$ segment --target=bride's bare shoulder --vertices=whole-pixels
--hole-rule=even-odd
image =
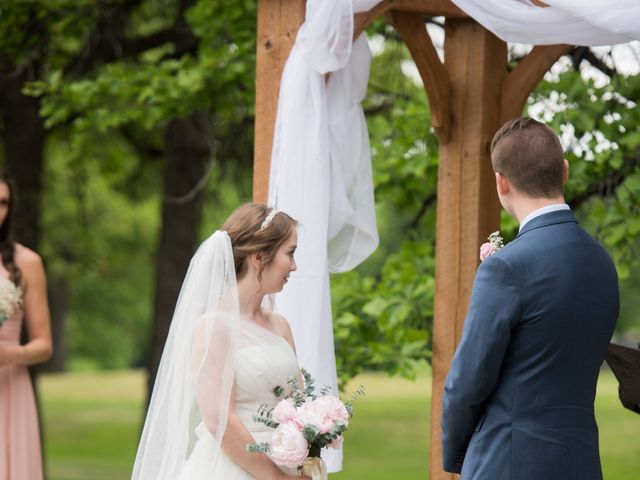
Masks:
[[[278,313],[274,312],[269,312],[268,314],[275,331],[280,335],[286,339],[291,345],[295,349],[292,332],[289,323],[284,316]]]

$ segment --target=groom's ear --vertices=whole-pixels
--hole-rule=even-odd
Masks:
[[[495,173],[496,185],[498,194],[502,196],[507,195],[510,191],[510,185],[508,180],[502,173],[496,172]]]
[[[563,175],[563,185],[566,184],[569,178],[569,164],[567,160],[565,159],[564,158]]]

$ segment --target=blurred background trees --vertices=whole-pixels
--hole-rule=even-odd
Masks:
[[[251,199],[254,105],[256,0],[59,0],[14,2],[0,0],[0,160],[17,179],[21,205],[18,240],[41,251],[48,270],[56,343],[55,369],[150,367],[152,380],[182,278],[195,247],[239,204]],[[332,277],[336,348],[342,383],[366,368],[410,377],[430,359],[434,285],[435,215],[438,141],[430,126],[429,106],[408,54],[395,32],[378,20],[369,30],[374,56],[365,110],[370,131],[381,247],[355,271]],[[615,47],[628,52],[623,62],[612,49],[577,48],[561,59],[529,99],[529,113],[549,123],[562,137],[572,169],[566,196],[582,223],[613,255],[621,278],[623,305],[617,335],[640,340],[640,192],[640,48],[636,45]],[[506,241],[514,237],[518,226],[505,214],[501,228]],[[514,65],[527,47],[512,46],[510,56]],[[428,26],[437,43],[440,27],[436,18]]]

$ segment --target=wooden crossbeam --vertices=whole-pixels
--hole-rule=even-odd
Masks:
[[[450,18],[469,18],[467,14],[449,0],[388,0],[391,5],[391,9],[399,11],[418,13],[428,16],[444,16]]]
[[[367,12],[362,12],[354,14],[354,34],[353,36],[354,40],[377,18],[387,12],[391,8],[391,4],[388,0],[384,0]]]
[[[390,10],[400,12],[408,12],[425,16],[443,16],[451,18],[466,18],[469,16],[461,10],[449,0],[383,0],[369,11],[365,12],[361,12],[354,15],[354,40],[377,18]]]
[[[519,62],[517,66],[507,77],[504,82],[501,103],[501,123],[521,115],[528,97],[551,66],[564,54],[571,50],[574,47],[567,45],[546,45],[535,47]]]
[[[448,141],[450,128],[450,86],[448,73],[438,56],[437,52],[427,32],[424,21],[420,15],[392,10],[386,14],[387,21],[395,28],[403,41],[407,46],[422,78],[427,95],[431,111],[431,122],[442,143]]]

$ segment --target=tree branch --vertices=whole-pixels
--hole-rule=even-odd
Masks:
[[[437,193],[433,193],[423,198],[423,200],[420,209],[414,217],[413,219],[406,227],[407,230],[415,230],[419,224],[420,221],[429,208],[434,205],[437,199]]]
[[[184,19],[184,13],[194,0],[181,0],[178,17],[170,28],[143,37],[133,38],[126,38],[124,34],[125,27],[133,10],[139,3],[134,0],[127,0],[116,7],[102,11],[97,22],[78,56],[71,61],[65,69],[65,74],[84,75],[100,63],[107,63],[119,59],[133,57],[141,53],[168,43],[174,44],[175,50],[174,55],[181,55],[190,51],[194,51],[199,42]]]
[[[625,159],[622,166],[619,169],[610,171],[605,178],[598,179],[593,182],[583,191],[567,202],[573,211],[575,210],[594,196],[600,196],[604,198],[612,196],[616,190],[624,181],[629,175],[633,173],[636,168],[640,167],[640,153],[638,156]]]
[[[581,46],[575,48],[569,53],[574,69],[578,70],[582,61],[586,61],[595,68],[611,78],[612,77],[617,74],[616,69],[610,67],[601,59],[596,56],[590,48]]]
[[[364,108],[364,113],[365,117],[370,117],[382,113],[384,113],[391,109],[395,105],[396,97],[392,97],[386,99],[375,106],[365,109]]]

